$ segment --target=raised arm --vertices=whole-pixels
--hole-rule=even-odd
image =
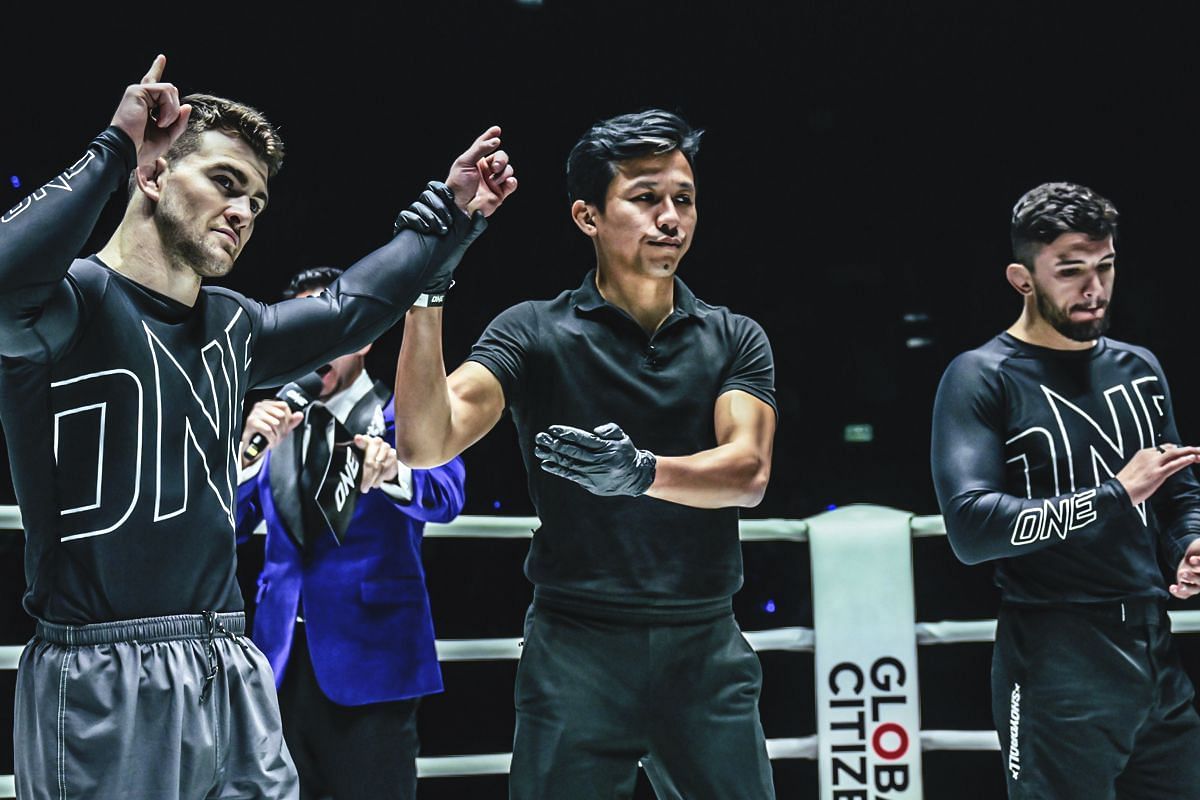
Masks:
[[[127,87],[109,127],[93,140],[81,159],[0,217],[0,354],[48,361],[72,336],[78,323],[77,300],[66,279],[68,268],[86,242],[110,196],[125,186],[132,170],[141,164],[152,164],[184,130],[191,106],[180,106],[176,87],[160,81],[167,60],[160,54],[140,83]]]
[[[423,292],[427,294],[436,286],[444,290],[468,247],[487,225],[485,221],[517,187],[506,153],[500,150],[499,127],[486,129],[453,163],[446,183],[431,182],[425,192],[399,216],[391,241],[358,261],[325,291],[316,297],[299,298],[264,307],[258,339],[254,347],[253,386],[275,386],[317,367],[332,358],[353,351],[374,340],[394,324]]]
[[[406,315],[402,345],[398,359],[395,390],[396,447],[400,460],[413,467],[428,468],[445,464],[485,435],[498,421],[506,404],[501,382],[483,365],[469,361],[447,377],[442,349],[443,309],[441,304],[452,282],[449,275],[434,273],[423,290],[427,305],[413,306]],[[497,149],[478,159],[469,151],[454,162],[446,182],[456,186],[455,196],[472,195],[471,206],[488,214],[518,187],[507,154]],[[397,227],[421,227],[421,221],[416,214],[402,214]],[[485,131],[481,141],[493,141],[498,148],[500,128],[494,127]],[[519,361],[520,354],[507,347],[509,359]]]
[[[442,330],[443,308],[413,308],[406,315],[403,339],[398,359],[395,391],[396,447],[400,460],[411,466],[428,468],[444,464],[480,439],[498,422],[505,406],[504,392],[498,379],[483,365],[469,360],[447,377],[442,352]]]

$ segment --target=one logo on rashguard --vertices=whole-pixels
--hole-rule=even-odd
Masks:
[[[1039,506],[1025,509],[1017,518],[1011,539],[1014,545],[1030,544],[1055,534],[1065,539],[1067,532],[1080,528],[1096,519],[1093,489],[1114,476],[1136,450],[1151,446],[1162,429],[1166,415],[1165,400],[1157,376],[1150,375],[1109,387],[1101,392],[1108,413],[1097,419],[1063,395],[1042,384],[1041,389],[1051,421],[1049,425],[1029,427],[1004,442],[1009,453],[1008,464],[1017,466],[1023,471],[1025,498],[1034,500],[1035,486],[1053,497],[1069,496],[1059,500],[1046,500]],[[1148,523],[1144,502],[1133,506],[1144,524]],[[1035,477],[1034,464],[1046,464],[1039,469],[1041,477]]]
[[[1011,541],[1014,546],[1030,544],[1056,535],[1061,539],[1065,539],[1069,531],[1080,529],[1098,518],[1094,507],[1095,489],[1090,489],[1056,501],[1048,499],[1039,506],[1026,509],[1019,514],[1016,521]]]
[[[35,201],[39,201],[45,198],[51,189],[69,192],[73,191],[70,180],[82,172],[96,157],[95,151],[89,149],[74,165],[24,199],[16,206],[0,217],[0,224],[10,222],[31,206]]]
[[[1014,684],[1010,699],[1008,767],[1014,781],[1019,780],[1020,766],[1019,736],[1021,689],[1020,684]]]
[[[232,530],[237,469],[237,431],[245,373],[236,369],[233,340],[237,326],[247,324],[239,307],[221,332],[199,350],[199,364],[178,357],[143,320],[142,325],[153,374],[139,374],[127,369],[112,369],[80,375],[51,384],[54,419],[54,456],[66,475],[77,478],[60,487],[61,542],[105,535],[119,529],[134,514],[144,490],[153,490],[153,509],[147,508],[147,522],[158,522],[185,514],[198,491],[219,504]],[[143,465],[143,450],[149,447],[151,458]],[[143,466],[152,468],[152,475],[143,476]]]

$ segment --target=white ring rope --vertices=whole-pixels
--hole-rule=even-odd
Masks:
[[[510,517],[462,516],[447,524],[428,523],[424,535],[431,538],[530,538],[539,521],[536,517]],[[508,774],[512,753],[499,753],[417,758],[418,776],[425,778]],[[996,621],[992,620],[958,620],[915,623],[917,645],[994,642]],[[438,661],[484,661],[520,659],[520,638],[437,640]],[[995,731],[925,730],[921,732],[922,750],[999,751]],[[743,633],[755,651],[812,652],[816,644],[813,628],[787,627]],[[745,542],[781,541],[804,542],[808,539],[808,524],[805,520],[767,519],[740,521],[740,539]],[[819,751],[816,735],[803,737],[768,739],[766,745],[770,759],[816,759]],[[910,523],[913,538],[945,535],[944,522],[940,516],[913,516]],[[1173,633],[1200,633],[1200,611],[1169,611]],[[0,506],[0,533],[22,531],[20,511],[16,506]],[[24,646],[0,646],[0,670],[16,670]],[[0,774],[0,798],[15,798],[14,777]],[[266,532],[261,524],[256,533]]]

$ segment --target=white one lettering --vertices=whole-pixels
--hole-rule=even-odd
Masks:
[[[352,449],[347,447],[347,456],[345,464],[339,474],[339,483],[335,490],[335,497],[336,507],[339,512],[343,509],[344,505],[354,488],[359,470],[359,462]]]
[[[1080,529],[1096,520],[1098,516],[1093,503],[1096,493],[1094,488],[1061,499],[1056,502],[1052,499],[1044,499],[1041,506],[1028,508],[1020,512],[1015,523],[1011,541],[1014,546],[1025,545],[1048,538],[1053,534],[1064,540],[1068,532]]]

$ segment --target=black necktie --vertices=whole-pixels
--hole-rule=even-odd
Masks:
[[[322,403],[314,402],[305,411],[306,444],[301,468],[300,487],[306,532],[310,538],[329,532],[340,545],[346,532],[356,504],[361,476],[361,457],[353,443],[353,437]]]

